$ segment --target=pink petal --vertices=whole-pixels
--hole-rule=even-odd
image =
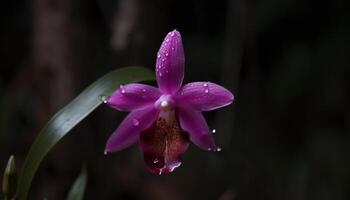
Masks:
[[[105,149],[105,152],[112,152],[121,150],[129,146],[138,140],[140,132],[150,127],[156,119],[158,112],[156,108],[152,105],[141,109],[132,111],[122,122],[114,133],[110,137],[107,142]]]
[[[152,104],[159,98],[161,94],[158,88],[147,85],[135,83],[131,83],[133,84],[121,85],[119,89],[114,92],[111,97],[107,99],[106,103],[111,106],[119,110],[124,111],[130,111],[132,110],[141,108],[148,105]]]
[[[174,31],[168,33],[163,42],[159,50],[157,55],[156,68],[156,74],[158,85],[160,89],[163,93],[170,94],[174,94],[181,87],[184,75],[184,61],[185,63],[184,53],[181,36],[178,31],[174,30]]]
[[[233,94],[229,91],[223,87],[213,83],[207,82],[194,82],[185,85],[180,89],[175,97],[177,104],[186,106],[203,111],[208,111],[212,110],[229,105],[233,102],[234,98]]]
[[[212,136],[205,120],[201,112],[190,108],[188,107],[179,107],[178,111],[179,113],[179,117],[181,128],[185,131],[189,133],[190,139],[191,141],[199,147],[204,150],[219,150],[215,144]]]
[[[182,160],[181,155],[187,150],[189,143],[189,138],[187,133],[181,131],[177,120],[174,115],[170,120],[166,120],[160,117],[158,119],[150,128],[142,132],[140,136],[140,147],[144,154],[144,160],[146,165],[151,172],[159,174],[163,174],[171,172],[181,165]]]

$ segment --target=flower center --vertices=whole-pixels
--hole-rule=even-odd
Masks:
[[[160,105],[163,110],[168,110],[169,108],[169,102],[167,100],[163,100]]]
[[[168,112],[173,110],[175,106],[175,103],[171,97],[171,95],[162,95],[155,103],[155,107],[159,109],[164,112]]]

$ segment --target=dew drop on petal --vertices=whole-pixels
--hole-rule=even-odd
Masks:
[[[108,152],[106,151],[104,151],[104,155],[107,155]]]
[[[216,151],[220,152],[221,150],[221,148],[219,146],[216,150]]]
[[[159,76],[162,77],[162,73],[160,72],[159,71]]]
[[[216,129],[213,129],[212,132],[213,134],[216,133]]]
[[[203,84],[204,87],[208,87],[208,84],[206,83]]]
[[[138,120],[134,118],[132,121],[132,122],[134,126],[138,126],[139,125],[139,121]]]
[[[167,53],[165,53],[166,58],[169,54]]]
[[[99,98],[103,103],[107,103],[107,97],[103,95],[100,95]]]
[[[174,36],[174,32],[171,32],[171,36],[173,37]]]
[[[123,95],[125,92],[124,86],[122,85],[120,85],[120,90]]]
[[[210,151],[213,149],[209,148],[206,150]]]
[[[142,89],[142,92],[146,92],[146,89]]]
[[[208,94],[209,93],[209,89],[205,89],[204,92]]]

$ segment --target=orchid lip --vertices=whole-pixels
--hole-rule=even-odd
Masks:
[[[146,165],[151,172],[161,175],[173,172],[177,168],[181,165],[182,161],[181,155],[186,151],[189,145],[189,137],[188,133],[182,131],[175,115],[176,115],[175,111],[168,111],[166,116],[158,116],[158,118],[151,127],[141,132],[139,141],[140,147],[144,155],[144,160]]]

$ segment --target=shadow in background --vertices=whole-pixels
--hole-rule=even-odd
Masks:
[[[115,68],[131,65],[143,65],[154,69],[156,53],[166,33],[176,28],[182,33],[186,58],[186,82],[205,80],[219,83],[232,90],[236,98],[233,106],[206,114],[209,126],[216,129],[215,138],[218,145],[222,147],[222,152],[203,152],[193,145],[185,155],[183,165],[172,174],[163,176],[150,174],[145,167],[137,146],[104,157],[103,150],[106,141],[125,114],[102,106],[61,141],[43,162],[34,181],[29,199],[63,199],[81,167],[82,161],[87,161],[89,180],[86,199],[218,199],[222,200],[239,199],[299,199],[349,199],[350,171],[350,150],[349,127],[350,123],[349,94],[349,81],[344,75],[349,74],[350,20],[346,1],[259,0],[255,1],[241,0],[212,1],[112,0],[83,1],[57,0],[36,0],[32,1],[4,1],[1,7],[0,100],[0,165],[2,169],[11,153],[21,165],[37,133],[54,113],[97,78]]]

